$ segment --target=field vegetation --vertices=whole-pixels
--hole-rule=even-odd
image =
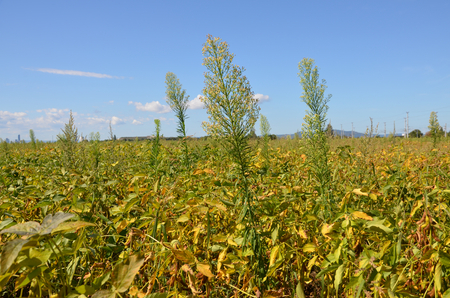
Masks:
[[[42,144],[36,150],[32,144],[11,144],[2,151],[0,179],[2,251],[0,273],[1,296],[101,297],[246,297],[335,297],[344,293],[347,297],[439,297],[448,295],[450,262],[449,199],[449,142],[440,140],[434,149],[433,142],[427,139],[395,140],[367,139],[330,139],[329,167],[331,179],[327,206],[318,203],[322,185],[315,179],[308,164],[304,140],[271,140],[265,149],[263,140],[250,141],[255,153],[250,156],[247,177],[252,198],[252,207],[262,250],[261,263],[255,261],[255,253],[251,245],[244,245],[245,221],[238,218],[242,211],[237,202],[242,193],[242,178],[239,167],[223,146],[211,141],[189,140],[185,143],[160,141],[156,172],[153,142],[100,142],[94,140],[77,144],[70,162],[62,151],[64,145]],[[184,143],[188,146],[190,168],[186,168]]]

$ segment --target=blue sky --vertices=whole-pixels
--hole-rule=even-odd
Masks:
[[[188,134],[198,137],[205,135],[200,122],[208,120],[199,100],[204,84],[201,48],[208,34],[219,37],[228,43],[238,65],[244,66],[253,90],[261,99],[261,113],[267,116],[274,134],[293,133],[301,129],[306,106],[300,99],[302,91],[297,74],[299,61],[304,57],[313,58],[320,69],[320,77],[327,80],[327,92],[332,94],[328,116],[335,129],[351,130],[353,124],[355,131],[365,132],[372,116],[375,125],[379,122],[379,131],[383,133],[385,121],[388,134],[392,129],[395,120],[397,133],[404,131],[404,119],[408,111],[410,130],[418,128],[426,132],[431,111],[437,111],[440,125],[450,122],[450,1],[409,1],[403,0],[373,1],[98,1],[0,1],[0,138],[29,138],[28,132],[32,127],[38,139],[52,140],[68,120],[69,109],[74,112],[76,125],[80,133],[100,132],[102,139],[108,137],[108,126],[110,121],[117,136],[145,136],[154,133],[154,118],[160,118],[164,136],[176,136],[176,119],[165,103],[165,74],[170,71],[176,74],[192,100],[187,123]]]

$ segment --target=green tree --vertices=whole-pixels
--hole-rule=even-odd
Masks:
[[[204,122],[203,126],[207,134],[219,140],[226,149],[232,159],[238,166],[242,184],[242,194],[236,202],[237,206],[243,203],[238,221],[243,223],[246,227],[244,234],[244,245],[250,244],[257,259],[258,275],[261,277],[265,275],[265,270],[263,260],[264,256],[259,233],[257,229],[257,219],[255,213],[254,204],[249,181],[249,166],[251,158],[252,149],[249,145],[249,140],[247,136],[251,133],[258,118],[260,109],[249,82],[244,73],[245,69],[233,64],[234,54],[230,53],[228,44],[219,38],[208,35],[202,50],[203,54],[203,64],[208,70],[205,74],[205,86],[203,90],[202,102],[204,103],[209,115],[209,122]]]
[[[188,149],[186,141],[187,136],[186,133],[186,126],[185,122],[188,117],[186,112],[188,108],[189,104],[189,96],[186,95],[186,90],[182,89],[182,86],[179,81],[176,75],[170,71],[166,75],[166,100],[178,119],[178,126],[177,131],[179,136],[182,140],[182,143],[184,151],[184,161],[187,166],[189,162]]]
[[[326,128],[326,133],[327,137],[333,137],[334,135],[333,127],[332,127],[331,123],[329,123]]]
[[[416,129],[414,130],[409,133],[409,137],[414,138],[420,138],[424,135],[423,134],[419,129]]]
[[[433,139],[433,147],[436,147],[437,141],[440,136],[440,128],[441,128],[437,118],[437,113],[433,111],[430,114],[429,124],[428,128],[430,129],[430,135]]]
[[[325,79],[319,82],[319,71],[313,59],[307,58],[303,58],[299,65],[299,71],[300,83],[303,89],[303,93],[301,97],[303,102],[305,102],[309,109],[305,115],[302,132],[302,136],[305,140],[307,145],[307,161],[312,171],[320,186],[320,192],[322,196],[328,193],[329,185],[331,178],[330,170],[328,165],[329,153],[329,146],[326,133],[326,116],[328,109],[328,103],[332,95],[324,96],[325,91],[327,87]]]

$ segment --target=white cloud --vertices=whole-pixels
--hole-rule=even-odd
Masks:
[[[130,106],[131,104],[135,105],[137,111],[145,111],[154,112],[162,114],[163,113],[167,113],[171,111],[171,109],[169,106],[160,104],[160,102],[158,101],[154,101],[149,103],[145,103],[145,105],[141,104],[143,103],[130,101],[128,103]]]
[[[111,124],[114,125],[120,125],[125,123],[125,121],[124,120],[119,118],[115,116],[114,115],[111,119]]]
[[[40,68],[36,69],[29,69],[29,70],[55,74],[66,75],[80,76],[89,77],[101,78],[118,79],[124,79],[124,77],[112,76],[112,75],[97,73],[80,71],[72,70],[63,70],[47,68]]]
[[[261,103],[266,102],[270,100],[270,97],[267,95],[260,94],[256,94],[255,93],[254,98],[258,99],[258,102]]]
[[[142,123],[143,122],[134,119],[132,122],[133,125],[141,125]]]
[[[112,101],[107,102],[112,105],[113,103],[114,105],[114,100],[110,100]]]
[[[90,125],[108,124],[110,120],[102,117],[87,117],[85,122]]]
[[[192,110],[199,109],[203,109],[204,107],[204,103],[200,100],[201,96],[200,94],[192,100],[190,101],[189,102],[189,109],[194,109]]]

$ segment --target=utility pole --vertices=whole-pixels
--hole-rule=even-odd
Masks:
[[[409,112],[405,112],[407,113],[407,128],[406,137],[409,138]]]
[[[395,121],[394,122],[394,126],[393,135],[395,138],[396,130],[395,125]]]
[[[354,134],[353,121],[352,124],[352,138],[354,138]]]
[[[384,136],[386,139],[386,122],[384,122]]]

